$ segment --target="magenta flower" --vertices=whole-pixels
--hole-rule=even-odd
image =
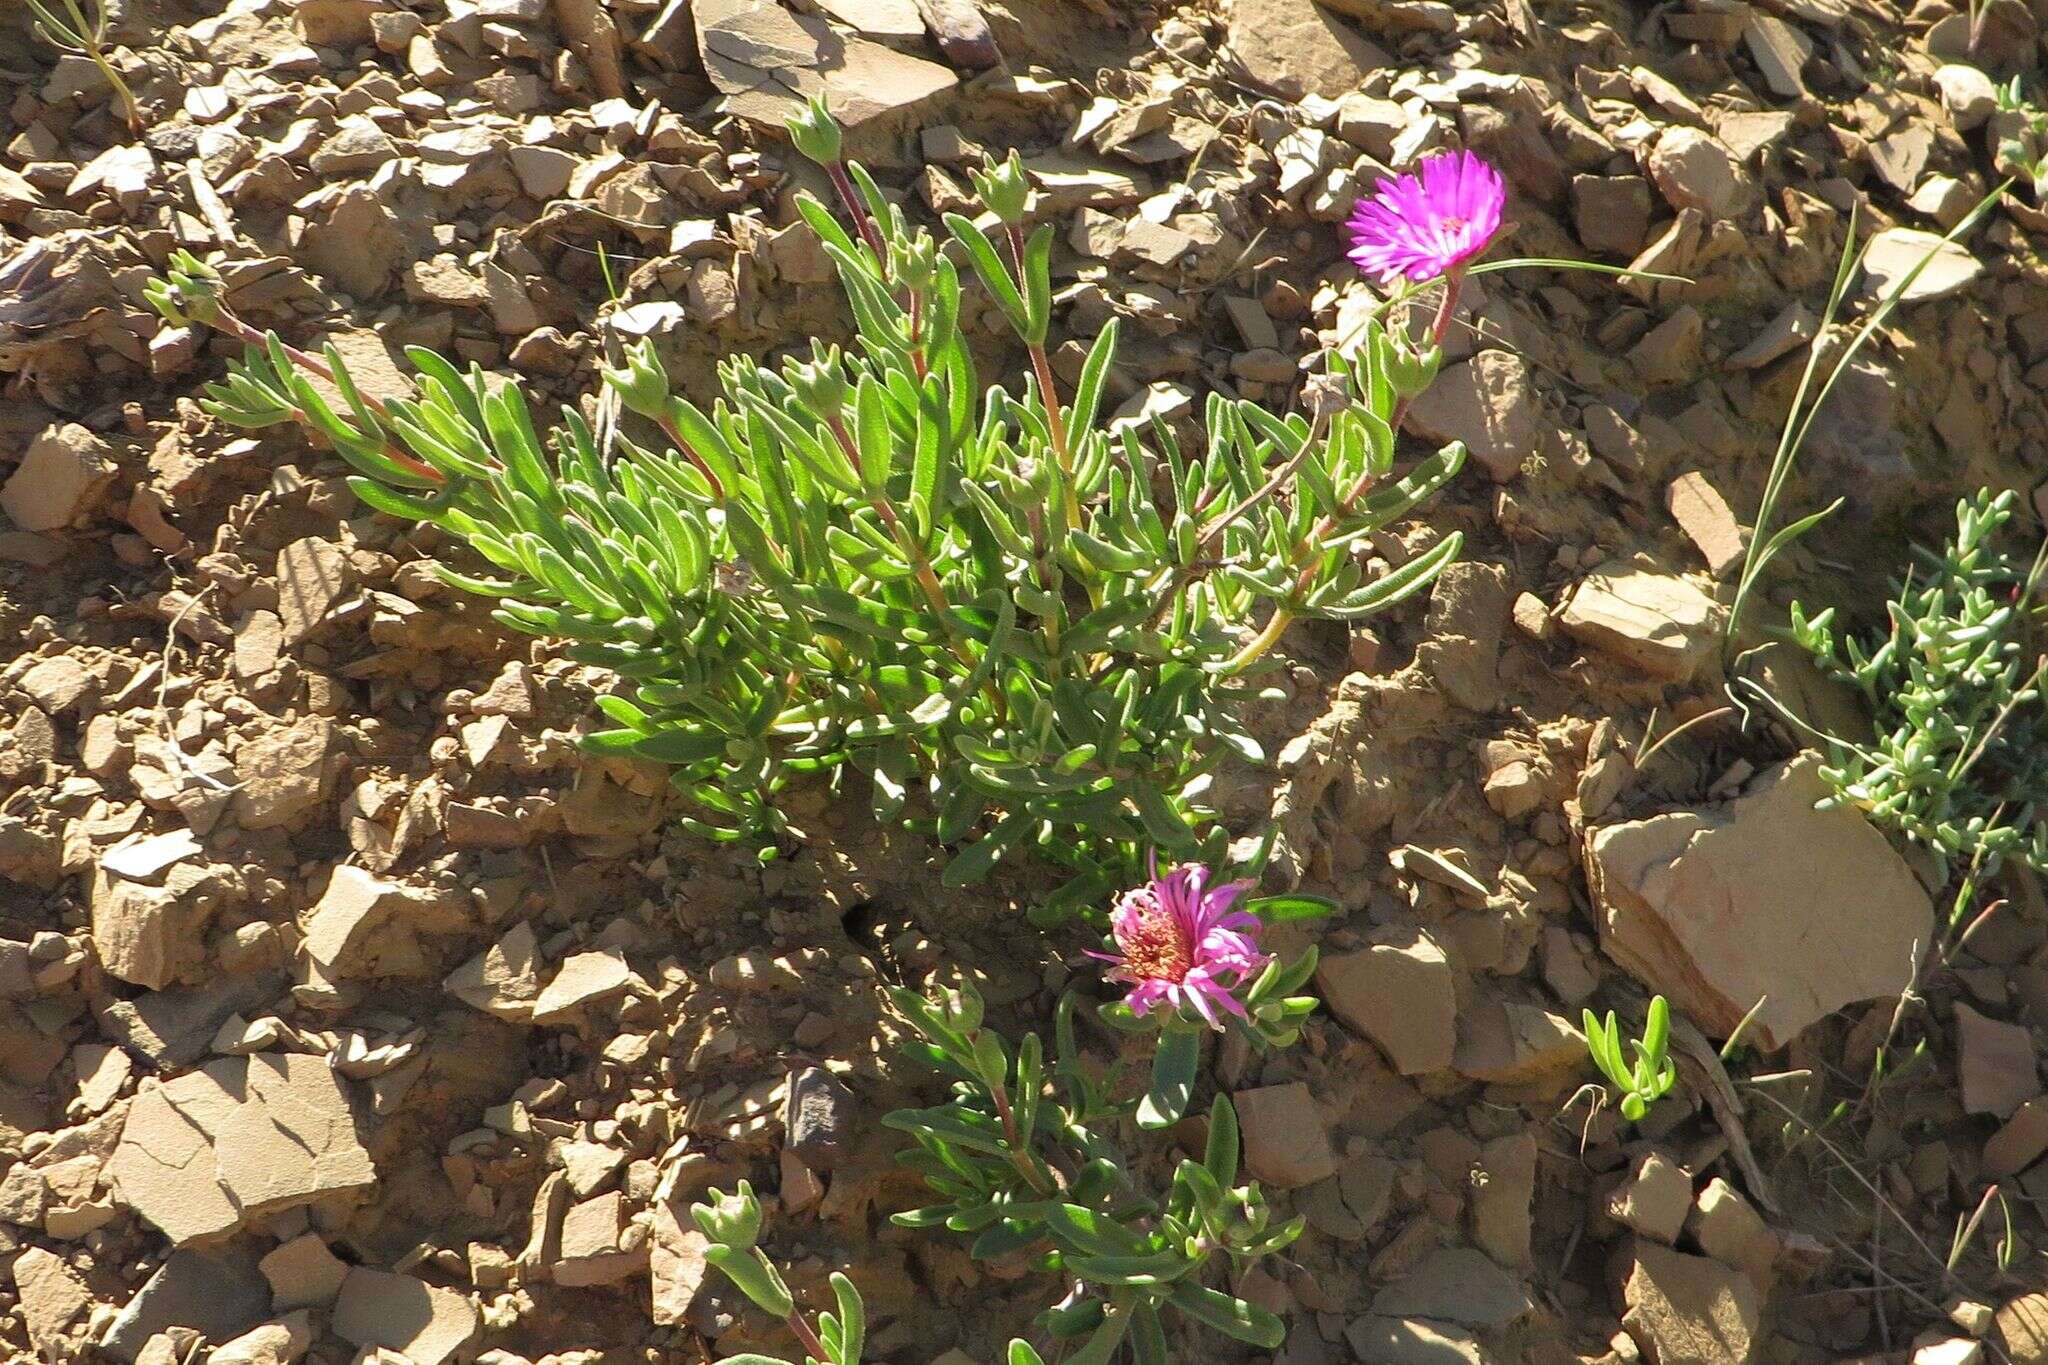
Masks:
[[[1417,282],[1443,277],[1484,251],[1500,226],[1505,197],[1504,181],[1494,167],[1468,151],[1435,154],[1421,163],[1416,174],[1405,174],[1381,181],[1372,197],[1359,200],[1347,225],[1352,244],[1348,256],[1362,270],[1388,284],[1400,275]]]
[[[1247,1013],[1232,991],[1263,970],[1271,958],[1257,950],[1257,937],[1263,925],[1254,915],[1230,909],[1250,884],[1240,881],[1209,889],[1209,869],[1199,864],[1184,864],[1161,878],[1155,867],[1149,883],[1123,893],[1110,917],[1117,954],[1090,954],[1113,965],[1108,976],[1131,986],[1125,1002],[1140,1017],[1162,1004],[1175,1011],[1190,1005],[1211,1027],[1222,1029],[1218,1009],[1243,1018]]]

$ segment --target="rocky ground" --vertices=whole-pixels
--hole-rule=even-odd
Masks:
[[[1851,221],[1883,286],[1982,195],[2002,127],[1991,80],[2037,64],[2046,5],[1989,0],[1977,21],[1942,0],[1682,0],[1681,4],[1260,0],[1144,5],[1071,0],[132,0],[113,32],[146,129],[131,138],[93,66],[0,27],[0,620],[16,643],[0,673],[0,1332],[9,1358],[184,1362],[696,1361],[787,1344],[705,1267],[687,1203],[743,1175],[774,1195],[772,1243],[806,1294],[843,1267],[869,1297],[878,1360],[987,1363],[1053,1287],[886,1221],[917,1200],[876,1117],[929,1085],[893,1058],[878,984],[973,976],[1010,1026],[1039,1028],[1070,981],[1097,992],[1079,932],[1046,942],[1015,914],[1031,879],[964,897],[939,892],[931,852],[819,797],[800,797],[801,855],[759,870],[676,831],[657,771],[578,755],[601,676],[512,637],[424,572],[444,545],[354,504],[335,460],[288,437],[222,429],[193,400],[230,356],[218,338],[159,326],[140,287],[176,246],[229,260],[235,306],[299,344],[331,339],[375,388],[404,392],[399,345],[433,345],[573,403],[609,347],[650,335],[699,393],[726,352],[768,353],[845,330],[827,265],[790,203],[806,179],[777,128],[801,94],[826,91],[881,181],[919,215],[953,207],[981,149],[1020,148],[1062,236],[1057,361],[1071,382],[1090,334],[1125,319],[1119,415],[1187,423],[1209,387],[1286,403],[1306,355],[1343,334],[1372,296],[1341,258],[1338,222],[1384,169],[1446,144],[1483,150],[1512,181],[1510,253],[1639,263],[1690,285],[1535,271],[1484,279],[1413,432],[1469,440],[1476,459],[1426,529],[1464,529],[1468,554],[1425,603],[1356,633],[1298,627],[1283,699],[1259,719],[1276,762],[1225,784],[1233,827],[1281,826],[1273,877],[1338,899],[1306,1045],[1265,1059],[1225,1046],[1205,1072],[1243,1114],[1249,1168],[1311,1229],[1285,1259],[1236,1288],[1291,1319],[1285,1362],[2048,1360],[2048,1112],[2036,1042],[2048,1022],[2048,902],[2017,872],[1961,948],[1933,874],[1850,812],[1817,813],[1814,757],[1729,706],[1720,640],[1734,570]],[[2048,276],[2025,195],[1930,269],[1817,422],[1789,507],[1849,506],[1775,570],[1751,619],[1773,625],[1794,593],[1871,620],[1885,576],[1979,484],[2031,488],[2048,469]],[[1639,1014],[1651,989],[1677,1006],[1681,1088],[1637,1127],[1590,1103],[1581,1006]],[[1854,728],[1856,710],[1779,649],[1757,673],[1806,716]],[[1765,998],[1725,1066],[1717,1044]],[[1182,1360],[1239,1359],[1205,1339]]]

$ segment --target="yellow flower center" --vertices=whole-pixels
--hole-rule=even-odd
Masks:
[[[1183,981],[1192,964],[1192,947],[1171,912],[1155,902],[1141,910],[1130,930],[1118,936],[1126,969],[1132,976],[1142,979],[1161,979],[1177,984]]]

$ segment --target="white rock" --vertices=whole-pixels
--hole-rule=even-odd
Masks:
[[[1869,241],[1863,259],[1863,269],[1873,291],[1880,297],[1889,296],[1895,288],[1904,288],[1899,300],[1905,304],[1947,297],[1968,287],[1982,272],[1982,264],[1964,247],[1929,231],[1896,227],[1877,232]]]

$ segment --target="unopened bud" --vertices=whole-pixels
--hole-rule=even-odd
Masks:
[[[831,115],[823,94],[812,99],[802,114],[788,119],[785,125],[799,154],[821,165],[837,164],[841,157],[841,129]]]
[[[1435,379],[1443,357],[1441,346],[1434,344],[1419,349],[1392,332],[1383,334],[1385,338],[1381,359],[1390,384],[1398,398],[1412,399],[1428,388]]]
[[[657,420],[666,412],[670,394],[668,379],[651,339],[644,338],[626,349],[624,365],[603,370],[603,378],[619,395],[626,408],[638,415]]]
[[[1025,221],[1029,195],[1029,184],[1020,155],[1013,149],[1006,160],[999,163],[990,158],[983,170],[970,172],[970,178],[983,205],[1007,226],[1019,226]]]
[[[930,287],[937,273],[938,245],[929,232],[918,231],[893,237],[889,244],[889,265],[891,277],[912,291],[921,293]]]
[[[180,249],[172,253],[163,278],[152,280],[145,287],[145,299],[173,325],[209,324],[219,316],[222,279],[218,273],[190,252]]]
[[[785,365],[784,376],[800,400],[828,422],[842,412],[850,391],[842,365],[841,351],[836,345],[814,348],[814,359],[808,362],[790,361]]]
[[[743,1250],[751,1249],[759,1239],[762,1211],[748,1181],[741,1179],[734,1194],[724,1195],[713,1189],[706,1192],[713,1202],[694,1204],[690,1211],[694,1221],[707,1238]]]

